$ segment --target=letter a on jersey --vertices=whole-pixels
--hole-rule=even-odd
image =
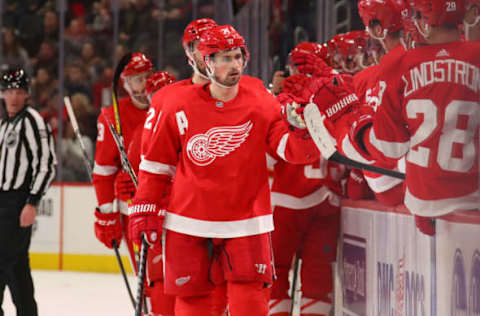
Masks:
[[[189,159],[195,164],[199,166],[205,166],[210,164],[218,157],[223,157],[229,154],[239,147],[244,142],[248,136],[253,124],[249,121],[241,125],[236,126],[216,127],[210,129],[204,134],[197,134],[191,137],[188,142],[186,148]]]

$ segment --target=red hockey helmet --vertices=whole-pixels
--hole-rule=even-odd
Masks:
[[[207,18],[198,19],[193,21],[188,24],[184,31],[182,42],[185,49],[193,42],[200,39],[201,34],[207,30],[208,30],[217,25],[217,23],[211,19]]]
[[[420,13],[422,18],[424,18],[429,25],[434,27],[443,25],[448,24],[457,24],[461,22],[465,14],[465,6],[466,0],[415,0],[413,5],[416,12]]]
[[[224,25],[222,26],[216,26],[206,31],[201,35],[197,49],[201,53],[204,58],[213,54],[220,51],[226,51],[235,49],[240,48],[244,54],[245,60],[248,60],[249,56],[245,41],[241,35],[230,25]]]
[[[153,65],[151,61],[142,53],[134,53],[131,58],[129,62],[126,66],[122,72],[122,77],[137,75],[141,73],[148,72],[153,70]]]
[[[161,88],[176,81],[175,77],[165,71],[161,71],[154,73],[148,77],[145,88],[147,96],[152,94]]]
[[[359,13],[363,21],[364,25],[368,28],[370,25],[371,21],[378,20],[383,28],[389,32],[394,32],[400,30],[402,27],[402,11],[406,8],[403,0],[360,0],[358,3],[358,7]]]

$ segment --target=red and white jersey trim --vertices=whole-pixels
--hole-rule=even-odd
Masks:
[[[340,205],[340,197],[331,191],[324,185],[317,190],[312,193],[301,198],[286,194],[277,192],[271,192],[271,200],[272,206],[279,206],[295,210],[301,210],[310,208],[320,204],[328,198],[331,205],[339,207]]]
[[[367,160],[355,149],[347,134],[342,141],[342,150],[345,155],[349,158],[353,160],[361,162],[367,164],[372,164],[376,161],[372,160]]]
[[[327,315],[329,314],[332,307],[332,304],[314,299],[308,298],[302,298],[301,303],[301,313],[303,314],[318,315]]]
[[[377,138],[373,129],[370,129],[369,139],[370,143],[374,146],[384,155],[389,158],[398,159],[402,157],[407,153],[410,148],[410,141],[404,142],[399,142],[387,141],[381,140]]]
[[[113,203],[105,203],[103,204],[98,206],[98,209],[99,207],[101,213],[112,213],[113,211]]]
[[[102,176],[109,176],[114,174],[117,173],[118,169],[118,167],[117,166],[105,165],[100,165],[96,163],[94,165],[93,173]]]
[[[289,134],[287,133],[283,135],[277,147],[276,153],[284,160],[287,161],[285,154],[286,147],[288,140]]]
[[[139,169],[145,171],[155,174],[159,174],[166,175],[173,177],[175,173],[176,169],[176,167],[172,165],[165,164],[153,161],[148,161],[150,160],[143,159],[139,165]]]
[[[165,222],[165,228],[177,232],[194,236],[214,238],[231,238],[255,235],[273,231],[273,218],[272,214],[254,217],[242,220],[226,221],[213,221],[201,220],[183,216],[171,212],[167,212]]]
[[[290,313],[291,309],[292,301],[291,299],[271,299],[269,302],[269,315],[273,315],[277,313]]]
[[[387,176],[371,177],[368,176],[364,174],[364,176],[370,188],[376,193],[381,193],[386,191],[392,188],[401,183],[402,183],[403,180]]]
[[[475,209],[479,210],[480,206],[480,190],[468,195],[452,198],[433,200],[423,200],[416,197],[411,193],[407,186],[404,203],[407,208],[413,213],[418,215],[431,217],[444,215],[457,210],[473,210]]]
[[[117,207],[120,212],[125,215],[129,215],[128,208],[128,203],[122,200],[116,199]]]

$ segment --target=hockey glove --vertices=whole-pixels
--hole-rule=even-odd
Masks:
[[[107,248],[113,248],[113,241],[115,241],[118,247],[120,245],[123,235],[122,226],[120,222],[120,212],[108,213],[104,213],[100,212],[97,207],[95,211],[95,219],[94,228],[95,234],[97,239],[104,244]]]
[[[116,178],[115,183],[115,191],[116,195],[120,200],[124,201],[128,201],[132,200],[135,194],[136,190],[135,186],[131,178],[128,174],[124,172],[120,172]]]
[[[144,235],[147,242],[152,246],[155,244],[160,243],[165,215],[165,210],[159,208],[159,206],[155,203],[147,201],[142,201],[134,200],[129,207],[129,212],[128,235],[131,240],[140,247],[142,240],[142,235]]]
[[[435,220],[434,218],[415,215],[415,223],[418,228],[422,233],[430,236],[434,236],[435,234]]]
[[[295,50],[291,52],[290,58],[294,65],[298,70],[301,74],[310,75],[314,77],[327,77],[338,73],[329,66],[319,57],[313,56],[311,53],[303,52],[300,50]]]
[[[306,75],[301,73],[299,74],[291,75],[283,81],[283,92],[286,93],[296,96],[302,96],[304,88],[309,85],[312,79]]]

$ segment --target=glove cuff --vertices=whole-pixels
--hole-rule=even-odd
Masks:
[[[139,214],[144,215],[157,215],[160,217],[164,217],[165,215],[165,210],[160,208],[158,204],[154,202],[148,201],[142,201],[134,200],[130,206],[129,205],[128,212],[129,216],[134,216]]]

